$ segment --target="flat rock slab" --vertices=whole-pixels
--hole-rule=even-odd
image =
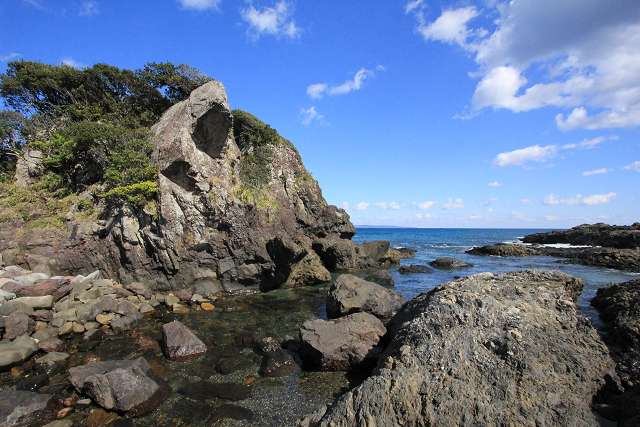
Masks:
[[[358,312],[365,312],[370,313],[379,317],[391,317],[404,304],[404,299],[402,295],[393,290],[385,288],[375,283],[366,281],[350,274],[342,274],[334,283],[331,287],[328,293],[326,307],[328,318],[335,318]]]
[[[318,369],[325,371],[347,371],[358,367],[368,357],[375,357],[379,355],[379,350],[377,346],[381,337],[387,332],[384,326],[378,318],[370,314],[359,312],[337,319],[327,321],[320,319],[305,322],[300,329],[300,336],[302,343],[300,355],[303,359]]]
[[[427,273],[433,273],[433,269],[429,267],[423,265],[419,265],[411,264],[410,266],[406,266],[404,265],[399,267],[398,272],[403,275],[420,273],[424,274]]]
[[[46,411],[48,405],[54,397],[50,395],[24,391],[6,390],[8,391],[0,391],[0,427],[16,426],[20,422],[26,419],[37,419],[38,414]]]
[[[8,283],[1,288],[5,291],[14,293],[19,297],[31,297],[51,295],[56,302],[68,294],[72,290],[73,286],[68,278],[56,279],[51,278],[32,285],[22,285],[18,283]]]
[[[162,338],[161,347],[166,357],[172,360],[179,361],[187,361],[195,359],[207,351],[206,345],[192,331],[179,321],[175,320],[162,326]]]
[[[107,410],[128,411],[147,402],[159,389],[158,384],[146,375],[151,369],[145,359],[139,358],[133,361],[124,360],[118,361],[98,362],[69,369],[69,379],[79,393],[88,395],[98,404]]]
[[[501,274],[481,273],[441,285],[408,301],[388,325],[389,345],[380,358],[376,371],[364,383],[342,396],[321,421],[320,426],[369,426],[369,420],[375,420],[375,426],[497,426],[501,425],[526,426],[599,426],[590,408],[594,394],[604,385],[606,376],[616,379],[615,366],[599,336],[588,320],[576,314],[576,282],[583,282],[558,271],[529,270]]]
[[[38,351],[38,346],[35,340],[25,335],[17,338],[12,342],[0,342],[0,371],[6,370],[29,359],[34,353]]]

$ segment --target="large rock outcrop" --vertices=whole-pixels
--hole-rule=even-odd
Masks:
[[[550,244],[560,244],[581,245],[610,247],[620,249],[634,249],[640,247],[640,223],[635,223],[630,226],[613,226],[602,223],[595,224],[584,224],[577,226],[565,231],[554,231],[543,233],[537,233],[525,236],[522,240],[525,243]]]
[[[373,376],[338,400],[323,419],[320,426],[445,426],[562,425],[599,426],[590,408],[592,397],[605,383],[605,378],[614,383],[617,378],[613,361],[609,358],[608,351],[587,319],[576,314],[576,303],[584,282],[560,272],[531,270],[499,274],[483,273],[446,283],[409,301],[387,326],[390,344],[382,355]]]
[[[317,183],[305,169],[298,153],[291,143],[278,135],[260,144],[249,139],[238,145],[232,127],[234,121],[222,82],[212,81],[193,91],[189,98],[171,107],[154,127],[152,162],[158,167],[157,201],[142,208],[126,205],[115,209],[104,205],[103,220],[68,223],[66,233],[53,229],[35,230],[25,234],[16,232],[20,224],[7,224],[0,232],[0,250],[5,262],[30,268],[45,268],[54,274],[72,272],[83,274],[99,269],[108,277],[125,283],[142,282],[157,290],[177,289],[203,282],[220,283],[227,291],[249,286],[260,286],[264,291],[285,285],[298,287],[305,280],[317,281],[326,276],[310,254],[314,242],[322,239],[349,242],[355,231],[346,212],[326,203]],[[259,153],[265,163],[260,171],[264,183],[249,179]],[[384,247],[360,247],[363,257],[374,259]],[[308,274],[300,270],[308,265],[315,270]],[[258,123],[272,135],[272,129],[253,118]],[[291,271],[296,275],[288,281]]]

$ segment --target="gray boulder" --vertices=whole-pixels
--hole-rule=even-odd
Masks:
[[[12,300],[0,306],[0,316],[8,316],[13,313],[17,313],[30,314],[34,312],[34,309],[26,304]]]
[[[79,393],[90,396],[97,404],[108,410],[129,411],[135,407],[141,405],[150,400],[159,388],[158,384],[146,375],[152,369],[143,357],[133,361],[123,360],[119,361],[99,362],[69,369],[69,380]]]
[[[368,359],[373,360],[381,353],[378,343],[387,330],[379,319],[369,313],[355,313],[338,319],[325,321],[326,320],[318,319],[305,322],[300,329],[301,348],[300,353],[301,358],[311,364],[316,368],[323,371],[348,371],[362,366]]]
[[[428,264],[433,267],[440,269],[456,269],[472,267],[473,265],[451,257],[440,257]]]
[[[153,291],[146,285],[140,282],[132,282],[125,287],[125,288],[136,295],[141,295],[147,300],[153,298]]]
[[[538,250],[524,245],[518,245],[498,243],[494,245],[489,245],[481,247],[475,247],[465,252],[465,253],[474,255],[489,256],[514,257],[534,256],[539,254]]]
[[[12,342],[6,341],[0,342],[0,371],[7,370],[16,365],[24,362],[30,358],[34,353],[38,351],[38,346],[35,340],[25,335],[17,338]]]
[[[279,287],[283,289],[314,285],[330,281],[331,280],[331,276],[328,270],[324,267],[320,258],[315,252],[309,251],[303,258],[292,266],[290,273],[285,282]]]
[[[536,270],[499,274],[483,273],[446,283],[409,301],[388,325],[390,344],[381,356],[374,374],[361,385],[341,397],[322,420],[320,426],[369,426],[372,419],[378,427],[403,425],[428,426],[490,425],[599,426],[590,408],[593,395],[605,384],[605,377],[613,384],[616,380],[615,366],[597,333],[588,320],[576,314],[576,281],[583,282],[560,272]]]
[[[167,358],[177,361],[188,361],[199,357],[207,351],[206,345],[188,328],[180,322],[175,320],[162,326],[162,337],[161,346],[164,353]]]
[[[416,273],[425,274],[432,273],[433,271],[434,270],[429,267],[422,265],[420,265],[412,264],[408,266],[404,265],[399,267],[398,272],[403,275],[412,274],[418,274]]]
[[[34,331],[35,327],[35,321],[25,314],[19,313],[13,313],[5,319],[5,326],[4,340],[12,340],[20,336],[25,335],[30,335]]]
[[[137,311],[136,312],[128,314],[122,317],[114,319],[110,324],[111,328],[116,332],[122,332],[130,329],[137,325],[139,321],[143,319],[144,315]]]
[[[385,288],[375,283],[366,281],[350,274],[342,274],[334,283],[331,287],[328,293],[326,307],[328,318],[335,318],[358,312],[366,312],[379,317],[388,318],[401,308],[404,301],[403,296],[397,292],[393,290]]]

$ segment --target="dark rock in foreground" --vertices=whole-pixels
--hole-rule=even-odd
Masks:
[[[356,313],[337,319],[327,321],[320,319],[305,322],[300,329],[300,336],[302,343],[300,354],[301,358],[310,363],[316,368],[325,371],[348,371],[352,369],[361,367],[369,359],[374,362],[382,350],[377,346],[381,338],[385,334],[386,330],[381,321],[373,315],[366,313]]]
[[[428,264],[433,267],[441,269],[455,269],[472,267],[473,265],[451,257],[440,257],[433,261]]]
[[[625,349],[633,349],[640,352],[640,280],[634,280],[622,283],[612,283],[598,289],[597,294],[591,301],[591,305],[598,309],[603,320],[612,324],[613,328],[608,332],[608,336],[612,344],[619,346]]]
[[[320,426],[369,426],[374,419],[376,426],[496,426],[505,425],[576,426],[599,426],[590,408],[592,397],[605,382],[605,377],[617,378],[607,349],[588,320],[577,315],[574,302],[584,282],[560,272],[531,270],[496,275],[483,273],[446,283],[409,301],[388,325],[391,342],[381,357],[374,375],[339,399],[322,420]]]
[[[565,231],[553,231],[545,233],[538,233],[525,236],[522,240],[525,243],[550,244],[559,244],[582,245],[608,247],[622,249],[634,249],[640,247],[640,223],[635,223],[630,226],[611,226],[603,223],[593,224],[583,224]]]
[[[434,271],[431,268],[423,265],[418,265],[412,264],[409,266],[401,266],[398,270],[399,273],[403,275],[419,273],[431,273]]]
[[[640,272],[640,251],[635,249],[594,248],[551,248],[543,247],[537,249],[540,255],[552,256],[568,258],[570,263],[592,266],[610,268],[635,272]]]
[[[396,311],[400,309],[404,301],[403,296],[397,292],[383,287],[375,283],[366,281],[350,274],[342,274],[334,283],[328,292],[326,308],[328,318],[335,318],[358,312],[367,312],[379,317],[388,318],[392,316]]]
[[[539,255],[536,249],[521,245],[512,245],[499,243],[494,245],[489,245],[481,247],[477,247],[466,251],[467,254],[487,256],[500,256],[505,257],[509,256],[518,257]]]
[[[7,390],[5,391],[0,391],[0,427],[15,427],[27,425],[42,425],[55,418],[55,412],[52,411],[53,407],[52,395],[23,391]]]
[[[188,328],[183,324],[175,320],[162,326],[162,349],[166,357],[172,360],[179,361],[187,361],[195,359],[207,351],[206,345]]]

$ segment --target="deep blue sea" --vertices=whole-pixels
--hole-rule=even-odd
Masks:
[[[501,243],[520,243],[519,238],[529,234],[550,231],[538,229],[454,229],[450,228],[434,229],[400,228],[357,228],[357,232],[352,240],[357,243],[375,240],[390,240],[391,248],[404,247],[418,250],[415,257],[401,260],[401,265],[419,264],[426,265],[440,256],[449,256],[471,263],[475,267],[450,271],[434,269],[432,274],[399,275],[397,265],[389,270],[395,281],[394,289],[409,299],[442,283],[453,280],[458,276],[462,277],[481,272],[503,273],[509,271],[528,269],[548,269],[561,271],[584,280],[585,286],[579,304],[579,309],[590,318],[595,327],[601,325],[597,312],[589,303],[596,293],[597,288],[612,282],[621,282],[640,278],[640,274],[603,268],[559,263],[560,258],[548,257],[491,257],[471,255],[463,253],[472,247]]]

